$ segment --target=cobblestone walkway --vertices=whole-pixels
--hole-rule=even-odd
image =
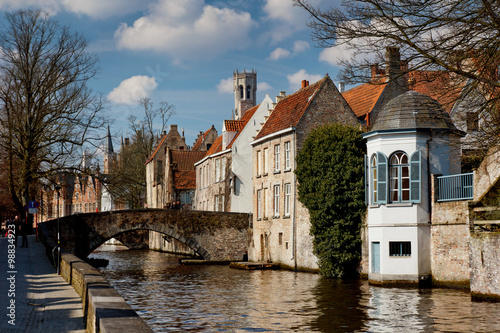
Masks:
[[[56,274],[56,270],[50,263],[45,253],[45,249],[41,243],[35,241],[35,236],[29,236],[29,248],[20,247],[22,238],[18,236],[18,245],[15,249],[15,260],[13,256],[13,249],[9,247],[9,240],[4,237],[0,238],[0,332],[4,333],[11,332],[48,332],[52,333],[63,332],[85,332],[81,299],[71,286],[60,276]],[[8,261],[13,258],[16,262]]]

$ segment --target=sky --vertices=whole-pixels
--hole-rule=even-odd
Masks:
[[[48,0],[0,0],[1,21],[5,12],[31,8],[39,8],[46,11],[62,25],[69,25],[72,30],[82,33],[89,41],[88,50],[97,54],[99,58],[100,73],[88,83],[94,91],[101,93],[110,100],[105,111],[110,120],[111,131],[114,136],[115,150],[119,147],[120,137],[127,137],[130,133],[128,129],[128,115],[134,115],[139,119],[143,118],[143,111],[136,101],[143,97],[150,97],[156,108],[161,101],[175,105],[176,113],[170,120],[169,124],[177,124],[180,131],[184,130],[187,144],[191,146],[200,131],[205,131],[213,125],[221,135],[223,119],[230,119],[234,105],[234,93],[232,89],[232,71],[257,70],[257,104],[268,94],[273,98],[281,92],[292,93],[300,88],[300,82],[305,79],[313,83],[328,74],[337,84],[338,60],[350,55],[340,47],[325,49],[319,48],[311,38],[311,31],[306,24],[309,18],[308,13],[300,8],[292,6],[291,0]],[[330,6],[337,2],[329,0],[310,0],[320,6]]]

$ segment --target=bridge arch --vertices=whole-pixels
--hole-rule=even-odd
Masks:
[[[185,244],[206,260],[242,260],[248,248],[248,230],[251,214],[196,211],[189,211],[158,209],[143,209],[141,210],[128,210],[96,213],[80,214],[59,218],[61,233],[61,247],[67,251],[81,258],[85,258],[93,251],[109,239],[124,232],[136,230],[152,230],[169,236]],[[54,244],[57,237],[57,220],[52,220],[39,224],[39,233]]]

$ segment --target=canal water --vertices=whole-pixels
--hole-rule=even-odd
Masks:
[[[429,289],[391,288],[371,286],[364,281],[347,284],[320,278],[317,274],[283,271],[243,271],[221,266],[186,266],[178,264],[179,256],[147,250],[125,251],[123,247],[103,246],[90,257],[108,259],[110,263],[102,271],[111,284],[155,332],[406,332],[500,332],[500,303],[471,302],[469,292],[450,289]]]

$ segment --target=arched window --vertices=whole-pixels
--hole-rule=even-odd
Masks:
[[[389,169],[390,179],[390,202],[410,202],[410,185],[409,162],[408,155],[403,152],[396,152],[391,156],[390,161]]]
[[[378,174],[377,165],[377,156],[374,154],[371,161],[371,184],[372,182],[371,191],[372,203],[374,204],[378,202],[378,198],[377,194],[378,192],[377,185],[378,181],[378,177],[377,172]]]
[[[240,94],[240,98],[243,99],[244,97],[244,93],[243,86],[241,85],[239,86]]]
[[[246,98],[249,99],[251,98],[251,86],[249,85],[247,85],[246,90]]]

